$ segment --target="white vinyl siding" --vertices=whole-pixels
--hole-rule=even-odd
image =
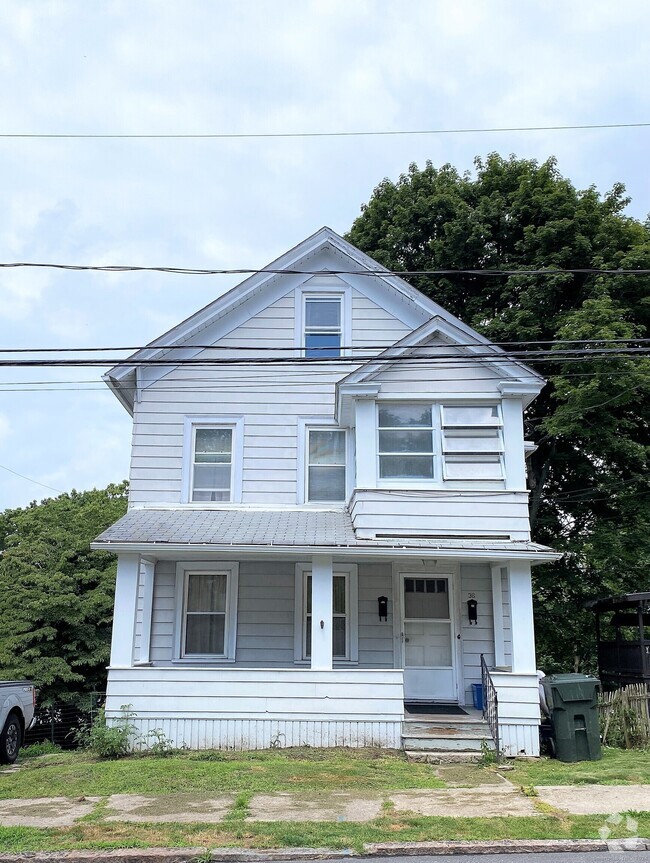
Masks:
[[[298,476],[298,447],[304,445],[299,436],[299,417],[322,417],[325,423],[334,417],[334,390],[336,382],[356,368],[356,364],[339,361],[331,366],[324,364],[307,367],[289,364],[279,369],[264,364],[237,366],[182,366],[171,370],[158,381],[142,388],[134,407],[133,441],[130,478],[130,504],[175,503],[188,499],[189,482],[183,490],[183,450],[185,417],[204,416],[230,415],[243,417],[241,502],[260,504],[296,504],[299,482],[303,488],[303,475]],[[241,347],[250,347],[250,359],[258,359],[263,348],[286,348],[286,356],[296,356],[296,344],[302,342],[302,332],[296,340],[296,313],[298,291],[289,291],[217,341],[220,357],[241,358],[249,355]],[[364,347],[364,355],[378,353],[379,349],[365,349],[365,345],[390,345],[412,329],[358,291],[353,291],[351,321],[346,338]],[[195,338],[199,344],[211,343],[210,330],[198,332]]]

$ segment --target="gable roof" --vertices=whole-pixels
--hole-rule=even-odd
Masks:
[[[108,371],[102,378],[128,411],[132,414],[136,388],[139,382],[138,369],[143,361],[170,359],[169,365],[156,367],[161,375],[174,368],[176,359],[191,359],[201,350],[192,345],[192,337],[217,324],[222,335],[304,282],[305,276],[311,277],[315,259],[329,252],[330,260],[317,271],[327,276],[357,270],[363,273],[372,272],[372,276],[362,275],[365,285],[370,279],[387,294],[391,301],[392,310],[402,314],[414,331],[388,351],[407,350],[445,327],[447,336],[460,343],[472,342],[501,354],[507,363],[508,355],[418,290],[348,242],[329,227],[325,226],[266,266],[153,341]],[[518,377],[536,378],[543,386],[543,381],[536,373],[519,363],[515,372],[511,360],[509,377]],[[341,261],[340,268],[330,266],[335,261]],[[355,382],[354,376],[349,376],[347,383]]]

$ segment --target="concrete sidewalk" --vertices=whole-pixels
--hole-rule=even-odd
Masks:
[[[548,812],[550,807],[558,812],[573,815],[610,815],[629,812],[650,812],[650,785],[620,785],[538,786],[533,795],[502,779],[499,784],[474,787],[413,790],[356,794],[351,792],[257,794],[252,796],[246,817],[247,822],[369,822],[389,811],[419,815],[478,818],[509,817],[537,817]],[[155,823],[222,823],[235,805],[235,794],[211,795],[182,794],[155,796],[118,794],[108,797],[102,820],[110,822]],[[0,800],[0,826],[64,827],[72,825],[95,811],[103,799],[95,797],[71,798],[54,798]]]

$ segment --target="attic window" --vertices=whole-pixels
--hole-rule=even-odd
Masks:
[[[318,358],[341,357],[342,316],[342,298],[333,296],[305,297],[304,318],[304,345],[306,357]]]

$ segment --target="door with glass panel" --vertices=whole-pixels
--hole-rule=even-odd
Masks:
[[[402,602],[402,646],[405,700],[450,701],[456,699],[454,659],[454,641],[453,600],[451,595],[452,581],[451,576],[402,573],[401,578]]]

